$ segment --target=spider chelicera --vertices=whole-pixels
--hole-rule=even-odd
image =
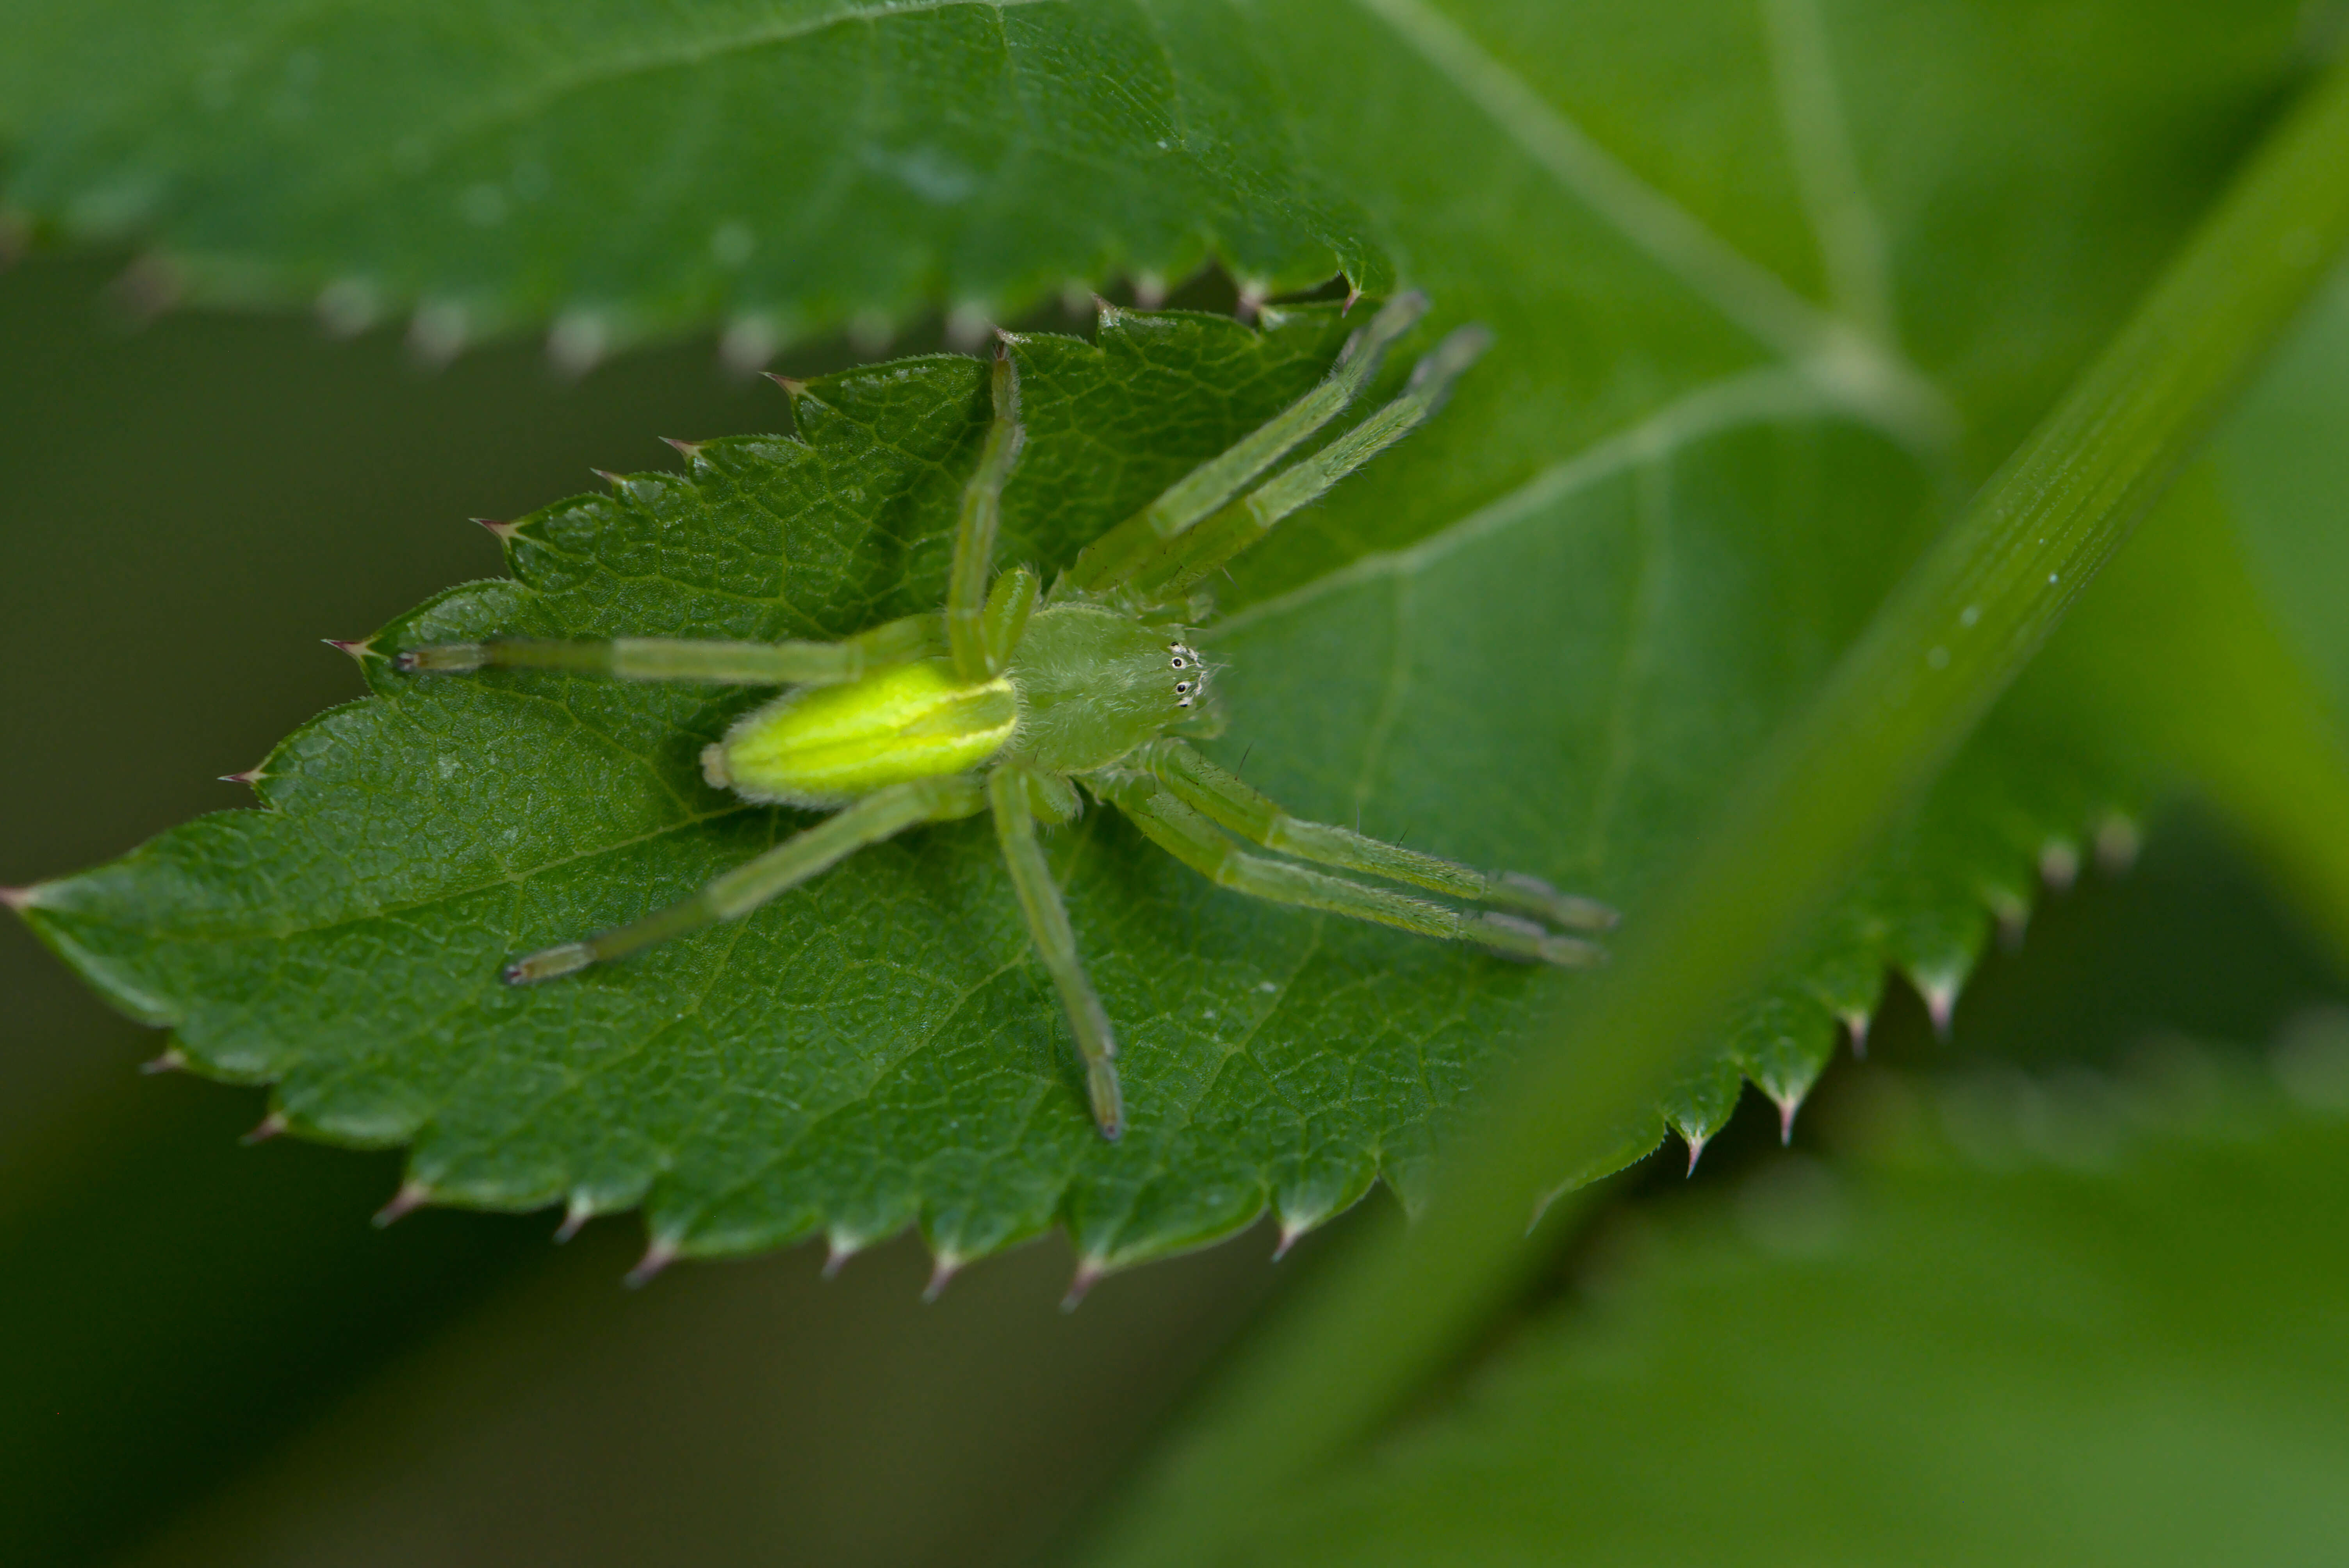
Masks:
[[[1038,825],[1072,820],[1083,791],[1121,810],[1144,836],[1219,885],[1247,895],[1466,943],[1514,959],[1581,966],[1603,957],[1601,948],[1557,930],[1602,931],[1613,912],[1519,872],[1490,872],[1292,815],[1188,744],[1221,731],[1210,670],[1185,636],[1210,611],[1198,583],[1433,413],[1490,339],[1480,326],[1454,330],[1418,363],[1402,394],[1260,486],[1257,478],[1344,409],[1376,375],[1386,349],[1424,314],[1423,296],[1398,296],[1350,339],[1327,377],[1289,407],[1092,542],[1046,593],[1027,567],[994,572],[1000,499],[1022,449],[1017,367],[1002,345],[990,369],[993,420],[961,500],[945,609],[888,623],[841,642],[754,643],[634,638],[590,642],[506,640],[422,645],[397,655],[400,670],[448,673],[505,665],[636,680],[779,686],[792,688],[741,718],[701,756],[709,783],[753,801],[834,810],[829,818],[709,882],[690,898],[629,924],[516,959],[502,973],[510,985],[550,981],[718,922],[740,918],[857,851],[912,827],[991,812],[1008,872],[1038,953],[1065,1004],[1099,1130],[1114,1140],[1124,1122],[1112,1026],[1083,968],[1067,913],[1039,842]],[[1364,875],[1460,900],[1462,909],[1357,879]],[[1248,853],[1233,836],[1293,860]]]

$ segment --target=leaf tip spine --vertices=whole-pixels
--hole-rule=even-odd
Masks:
[[[410,358],[422,369],[438,370],[444,367],[464,351],[470,336],[470,324],[465,307],[452,301],[429,300],[419,303],[411,316],[406,341]]]
[[[185,1070],[189,1065],[187,1058],[178,1047],[170,1047],[154,1057],[139,1064],[138,1071],[146,1077]]]
[[[631,1289],[639,1289],[652,1281],[680,1255],[678,1243],[674,1238],[656,1236],[651,1241],[638,1262],[624,1277],[623,1284]]]
[[[1065,1313],[1073,1312],[1083,1301],[1092,1287],[1109,1272],[1107,1264],[1100,1257],[1089,1256],[1081,1259],[1060,1304],[1061,1310]]]
[[[2116,812],[2106,817],[2095,830],[2095,849],[2098,868],[2113,877],[2125,874],[2133,867],[2141,848],[2141,834],[2136,823],[2126,815]]]
[[[2066,840],[2051,840],[2043,846],[2038,860],[2038,871],[2044,884],[2057,893],[2067,892],[2075,883],[2082,864],[2078,847]]]
[[[254,1127],[240,1137],[239,1141],[242,1145],[249,1147],[271,1140],[287,1131],[291,1123],[282,1109],[272,1109]]]
[[[512,540],[518,532],[520,525],[514,522],[493,519],[477,517],[470,520],[491,532],[503,544]]]
[[[347,277],[332,281],[321,289],[312,307],[321,328],[332,339],[346,340],[357,336],[375,325],[380,315],[381,302],[376,287],[365,278]]]
[[[732,319],[721,332],[719,346],[719,359],[729,371],[745,377],[761,372],[782,346],[782,336],[770,319],[761,315],[742,315]]]
[[[574,1194],[569,1201],[563,1219],[554,1233],[553,1239],[558,1244],[569,1242],[575,1236],[588,1221],[594,1217],[595,1211],[593,1201],[584,1194]]]
[[[375,652],[373,645],[373,636],[367,639],[355,641],[326,638],[322,640],[326,645],[336,649],[363,665],[367,658],[383,656]]]
[[[921,1294],[921,1299],[926,1305],[936,1302],[968,1261],[959,1254],[950,1250],[941,1250],[936,1253],[933,1268]]]
[[[546,350],[549,366],[561,378],[576,381],[588,374],[605,358],[611,346],[611,333],[602,315],[587,311],[570,311],[557,318],[548,333]]]
[[[378,1229],[386,1228],[430,1202],[432,1195],[430,1189],[421,1181],[411,1178],[403,1183],[390,1201],[373,1214],[372,1222]]]
[[[0,903],[14,912],[21,913],[34,907],[37,901],[37,888],[31,885],[20,886],[0,886]]]
[[[1790,1146],[1795,1119],[1805,1098],[1803,1090],[1769,1090],[1769,1096],[1778,1108],[1780,1115],[1781,1147]],[[1691,1162],[1692,1172],[1695,1163],[1693,1154]]]
[[[659,438],[691,463],[698,460],[704,443],[664,437]]]
[[[1865,1060],[1869,1032],[1872,1022],[1871,1015],[1865,1009],[1854,1008],[1838,1013],[1838,1018],[1846,1031],[1855,1060]]]
[[[990,308],[977,302],[966,302],[954,306],[949,312],[945,322],[945,336],[949,346],[958,352],[970,353],[984,343],[995,329]]]

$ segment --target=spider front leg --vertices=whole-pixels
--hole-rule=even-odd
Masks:
[[[1087,777],[1089,785],[1121,809],[1147,838],[1218,885],[1270,902],[1319,910],[1441,939],[1461,941],[1508,957],[1580,968],[1605,961],[1605,951],[1594,944],[1550,933],[1533,921],[1500,912],[1464,913],[1392,891],[1244,852],[1210,820],[1145,774],[1123,772]]]
[[[1163,738],[1140,747],[1128,761],[1166,786],[1177,798],[1227,830],[1262,846],[1315,862],[1396,881],[1537,918],[1572,930],[1605,932],[1618,923],[1617,912],[1595,900],[1560,892],[1543,881],[1523,873],[1479,871],[1449,860],[1371,838],[1347,829],[1299,820],[1179,738]]]
[[[1046,861],[1036,832],[1036,810],[1040,796],[1056,820],[1073,816],[1077,801],[1066,782],[1009,762],[988,775],[988,791],[1006,865],[1035,947],[1058,990],[1086,1069],[1088,1097],[1096,1124],[1104,1138],[1115,1140],[1122,1131],[1123,1116],[1113,1031],[1105,1010],[1082,966],[1063,901]]]
[[[399,652],[394,667],[414,673],[465,673],[491,667],[527,668],[630,680],[744,685],[845,685],[879,670],[935,655],[945,647],[941,618],[933,613],[893,621],[841,642],[786,641],[772,643],[655,638],[623,638],[605,641],[499,640],[429,645]]]
[[[993,417],[978,466],[962,492],[945,616],[947,637],[957,676],[968,682],[989,681],[1002,673],[1034,596],[1034,582],[1001,583],[990,596],[989,580],[999,527],[1001,492],[1018,461],[1025,433],[1019,419],[1018,374],[1006,343],[999,343],[989,374]],[[1018,599],[1016,614],[1007,603],[1007,594]]]
[[[1173,601],[1269,533],[1279,521],[1319,499],[1340,481],[1440,411],[1457,378],[1490,346],[1491,333],[1477,325],[1455,329],[1416,364],[1404,391],[1322,449],[1164,544],[1155,553],[1135,562],[1123,581],[1128,589],[1144,601]]]
[[[512,985],[564,976],[720,922],[740,918],[858,851],[918,824],[968,818],[983,809],[987,799],[977,779],[967,774],[919,779],[879,789],[735,869],[714,879],[691,897],[622,927],[532,954],[507,965],[502,977]]]
[[[1079,555],[1067,573],[1066,585],[1082,591],[1102,593],[1124,583],[1167,542],[1215,513],[1270,466],[1341,412],[1377,375],[1388,347],[1413,326],[1429,307],[1426,296],[1413,290],[1394,298],[1363,328],[1352,335],[1325,378],[1288,407],[1218,456],[1193,469],[1141,511],[1100,536]]]

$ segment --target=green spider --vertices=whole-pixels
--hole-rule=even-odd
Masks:
[[[1079,789],[1120,809],[1147,838],[1219,885],[1257,897],[1464,942],[1514,959],[1582,966],[1604,957],[1600,947],[1550,928],[1600,932],[1615,922],[1612,911],[1518,872],[1490,872],[1293,816],[1189,745],[1223,728],[1210,693],[1213,671],[1185,638],[1210,611],[1196,584],[1435,412],[1490,338],[1481,326],[1454,330],[1417,365],[1403,393],[1312,455],[1251,490],[1258,476],[1340,413],[1376,375],[1386,349],[1425,313],[1423,295],[1400,295],[1352,337],[1326,377],[1293,405],[1090,544],[1046,593],[1029,568],[993,572],[1000,500],[1022,449],[1017,371],[1004,344],[990,371],[994,419],[961,501],[945,610],[891,622],[839,643],[623,639],[590,642],[502,640],[425,645],[398,655],[399,670],[446,673],[507,665],[638,680],[789,686],[701,754],[707,780],[751,801],[833,810],[833,816],[707,884],[695,896],[626,925],[518,958],[502,975],[513,985],[551,980],[754,910],[863,848],[913,827],[991,811],[1007,870],[1036,947],[1067,1011],[1100,1132],[1114,1140],[1124,1123],[1112,1026],[1081,965],[1064,904],[1039,844],[1038,823],[1066,823],[1082,809]],[[1413,885],[1485,908],[1464,910],[1239,849],[1228,833],[1300,861]]]

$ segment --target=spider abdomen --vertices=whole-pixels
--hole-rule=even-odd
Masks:
[[[844,685],[800,688],[744,716],[720,742],[705,748],[701,758],[708,781],[754,800],[815,807],[842,805],[890,785],[962,772],[980,765],[1003,748],[1019,725],[1019,701],[1008,678],[974,684],[959,681],[947,660],[928,659],[893,666]]]

